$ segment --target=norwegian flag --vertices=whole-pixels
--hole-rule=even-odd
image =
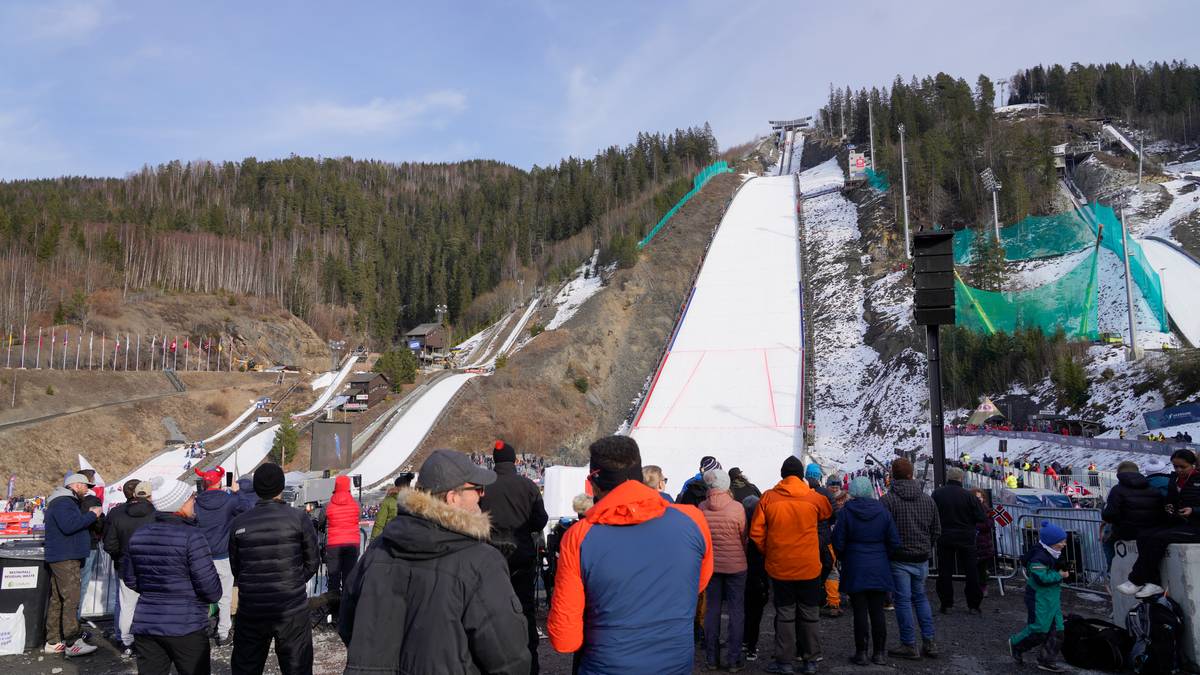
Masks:
[[[1001,505],[997,505],[989,511],[989,517],[993,519],[1000,527],[1005,527],[1009,525],[1013,522],[1013,516]]]
[[[1089,490],[1076,481],[1069,485],[1065,490],[1065,494],[1070,497],[1089,497],[1093,495]]]
[[[183,346],[184,349],[190,349],[189,340],[186,336],[185,339]]]
[[[170,343],[170,350],[173,354],[176,351],[177,341],[173,339]]]

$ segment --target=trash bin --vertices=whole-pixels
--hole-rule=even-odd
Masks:
[[[41,647],[45,640],[45,627],[48,608],[49,582],[48,570],[44,561],[44,543],[39,540],[23,540],[0,543],[0,612],[7,613],[15,612],[19,606],[23,605],[26,625],[26,650]]]

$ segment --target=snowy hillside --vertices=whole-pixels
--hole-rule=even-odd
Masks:
[[[803,199],[801,212],[806,240],[807,300],[813,313],[813,412],[815,423],[814,454],[822,464],[848,468],[862,466],[868,452],[884,460],[896,450],[928,450],[928,396],[923,332],[911,322],[912,280],[905,269],[888,269],[863,251],[876,252],[879,222],[890,232],[895,225],[890,204],[868,212],[876,198],[854,190]],[[1050,377],[998,394],[1028,395],[1040,409],[1100,422],[1116,436],[1123,427],[1132,436],[1145,430],[1143,413],[1164,407],[1164,398],[1153,383],[1161,380],[1165,357],[1157,351],[1141,362],[1127,363],[1122,348],[1096,345],[1086,350],[1083,363],[1089,382],[1089,402],[1080,410],[1060,409]],[[1144,190],[1146,195],[1131,223],[1137,234],[1164,234],[1193,213],[1191,188],[1175,180]],[[1098,330],[1124,335],[1128,333],[1124,271],[1121,260],[1105,248],[1098,252]],[[1020,290],[1046,285],[1089,258],[1091,249],[1045,259],[1008,263],[1007,290]],[[1093,460],[1107,467],[1129,457],[1051,444],[1009,440],[1010,450],[1073,464]],[[1158,331],[1158,322],[1135,285],[1139,343],[1148,350],[1182,346],[1176,336]],[[798,175],[802,193],[821,191],[841,178],[833,160]],[[993,453],[996,438],[953,439]],[[1133,458],[1152,468],[1166,463],[1165,458],[1139,454]],[[857,208],[852,199],[865,201]],[[957,415],[947,410],[947,420]]]
[[[911,323],[911,286],[906,271],[893,272],[868,285],[863,269],[865,263],[856,205],[838,192],[804,200],[802,211],[808,270],[808,301],[813,309],[814,388],[813,409],[815,423],[814,454],[823,465],[851,469],[861,467],[868,451],[878,457],[891,454],[894,448],[916,449],[919,443],[914,435],[927,411],[924,357],[906,346],[886,363],[867,339],[871,331],[889,336],[907,331]],[[801,187],[827,185],[833,175],[829,161],[799,175]]]

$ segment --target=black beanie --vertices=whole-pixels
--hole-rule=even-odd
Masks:
[[[495,463],[508,462],[515,462],[516,458],[516,452],[514,448],[502,440],[497,440],[494,445],[493,458]]]
[[[794,456],[789,456],[783,463],[781,469],[781,478],[785,478],[792,476],[803,478],[805,474],[805,467],[802,461],[798,458]]]
[[[273,463],[266,463],[256,469],[253,476],[253,488],[256,495],[261,499],[272,499],[282,493],[285,485],[283,469],[278,465]]]

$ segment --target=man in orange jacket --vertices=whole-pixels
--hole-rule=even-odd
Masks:
[[[797,457],[788,457],[781,469],[782,481],[762,495],[751,522],[750,537],[764,554],[766,572],[772,581],[773,599],[776,610],[776,650],[774,660],[767,668],[767,672],[792,674],[798,636],[804,673],[815,673],[821,650],[818,628],[819,610],[825,594],[821,579],[822,568],[817,522],[831,516],[832,508],[828,499],[811,489],[804,478],[804,465]]]
[[[577,673],[646,673],[686,675],[692,673],[694,662],[693,622],[699,593],[705,589],[713,573],[713,545],[704,516],[694,506],[669,504],[658,491],[643,484],[640,451],[634,439],[623,436],[609,436],[590,445],[590,482],[596,503],[562,538],[548,624],[552,646],[559,652],[576,652]]]

